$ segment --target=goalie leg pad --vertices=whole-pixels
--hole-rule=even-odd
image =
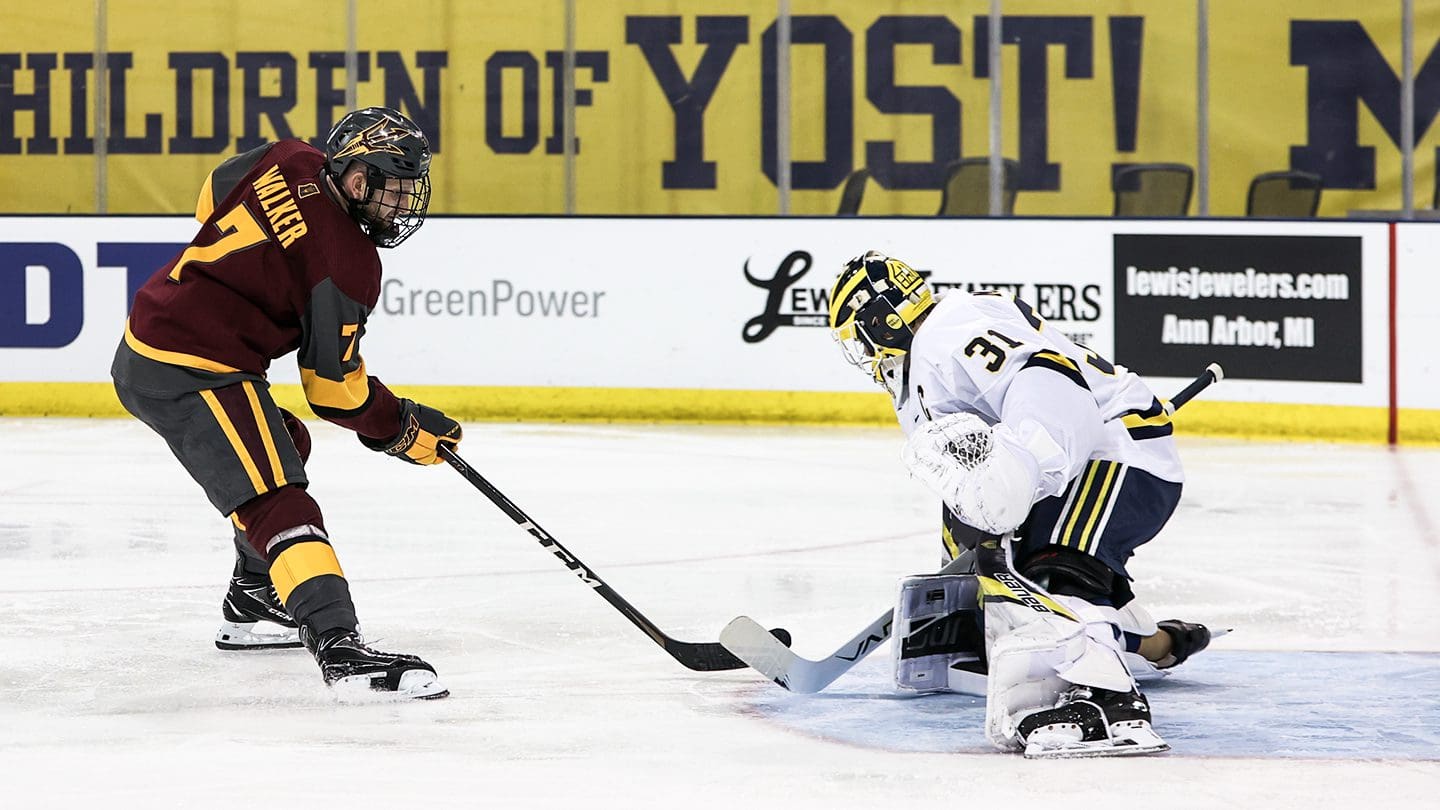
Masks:
[[[897,687],[916,692],[958,691],[969,694],[985,695],[985,671],[983,629],[978,599],[979,585],[974,575],[909,576],[901,581],[895,616],[894,674]]]
[[[989,668],[986,711],[986,735],[991,744],[1002,750],[1021,750],[1025,744],[1017,726],[1025,717],[1035,712],[1052,707],[1069,684],[1059,674],[1058,669],[1070,660],[1082,656],[1087,640],[1081,625],[1060,619],[1052,619],[1031,623],[997,639],[988,646]]]

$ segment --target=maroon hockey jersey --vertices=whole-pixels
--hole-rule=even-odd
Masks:
[[[400,427],[397,398],[377,379],[368,374],[359,347],[367,317],[377,303],[382,271],[377,249],[325,186],[323,153],[300,140],[270,144],[227,160],[209,176],[201,192],[195,216],[204,224],[187,248],[150,278],[137,293],[126,329],[125,342],[138,354],[162,363],[224,375],[236,373],[264,377],[271,361],[296,350],[305,395],[317,415],[374,439],[390,438]]]

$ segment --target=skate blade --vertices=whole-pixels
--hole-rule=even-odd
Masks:
[[[402,702],[410,700],[434,700],[447,697],[449,692],[434,673],[424,670],[408,670],[401,675],[396,689],[392,690],[384,687],[385,674],[355,675],[340,679],[330,685],[337,701],[346,704],[369,704]]]
[[[1169,750],[1170,746],[1150,729],[1135,727],[1131,728],[1113,728],[1111,739],[1082,742],[1070,734],[1038,732],[1032,735],[1024,751],[1025,759],[1064,759],[1139,756],[1161,753]]]
[[[250,623],[223,622],[216,634],[215,645],[219,650],[234,651],[283,649],[297,649],[303,646],[299,639],[297,629],[284,627],[270,622],[258,621]]]

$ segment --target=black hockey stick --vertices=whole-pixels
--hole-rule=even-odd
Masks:
[[[747,664],[729,652],[718,642],[693,643],[676,640],[663,632],[527,515],[506,496],[448,447],[441,445],[439,455],[513,520],[549,550],[583,581],[686,668],[697,671],[724,671],[744,668]],[[768,632],[783,645],[788,645],[791,639],[787,631],[777,628]]]
[[[721,631],[721,642],[726,648],[741,658],[752,668],[788,691],[807,694],[820,691],[852,668],[890,637],[893,627],[893,609],[882,614],[828,657],[817,661],[801,657],[788,647],[775,644],[761,626],[748,616],[738,616]],[[1211,384],[1223,378],[1223,371],[1219,365],[1211,363],[1204,372],[1165,404],[1166,413],[1171,414]],[[939,574],[957,573],[970,562],[968,550],[940,570]]]
[[[1224,373],[1222,367],[1216,363],[1210,363],[1205,371],[1163,405],[1167,414],[1172,414],[1211,384],[1224,379]]]

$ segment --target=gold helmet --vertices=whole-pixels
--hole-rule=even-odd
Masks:
[[[829,323],[832,335],[839,344],[847,361],[867,371],[884,388],[894,394],[897,375],[912,341],[916,324],[936,304],[932,291],[921,275],[902,261],[871,251],[848,262],[837,278],[829,297]]]

